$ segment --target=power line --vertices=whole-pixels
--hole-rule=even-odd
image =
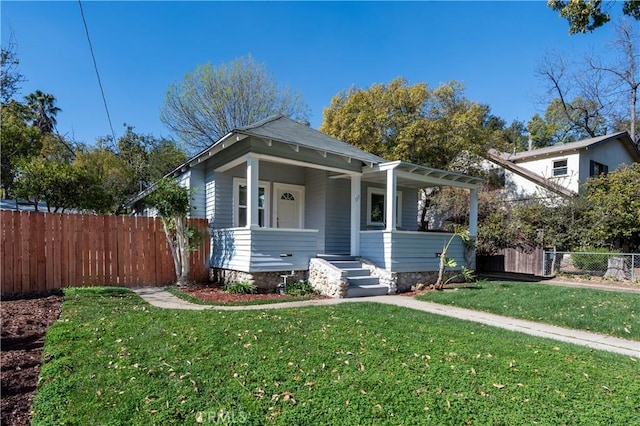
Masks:
[[[116,142],[115,132],[114,131],[109,111],[101,80],[98,69],[97,64],[94,53],[92,43],[90,39],[89,32],[84,13],[82,5],[81,0],[78,0],[81,15],[85,30],[86,36],[89,46],[91,55],[101,94],[106,113],[108,120],[114,143]]]

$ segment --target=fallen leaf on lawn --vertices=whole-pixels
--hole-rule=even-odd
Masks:
[[[505,387],[506,385],[498,383],[493,383],[493,386],[499,389],[501,389]]]
[[[204,419],[203,417],[203,413],[202,412],[198,412],[196,418],[196,422],[199,423],[203,423]]]

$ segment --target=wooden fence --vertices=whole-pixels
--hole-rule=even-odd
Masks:
[[[65,287],[109,285],[126,287],[149,286],[162,286],[175,282],[175,268],[160,218],[42,213],[36,212],[0,211],[1,253],[0,294],[20,294],[49,291]],[[205,235],[196,250],[190,253],[190,280],[201,282],[208,280],[209,272],[209,252],[208,223],[206,219],[190,219],[190,223]]]
[[[533,248],[527,251],[520,249],[509,248],[502,250],[499,254],[490,256],[477,256],[476,262],[478,271],[485,272],[499,272],[525,274],[538,276],[542,275],[543,253],[543,248]]]

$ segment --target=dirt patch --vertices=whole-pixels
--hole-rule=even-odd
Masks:
[[[50,295],[13,300],[2,300],[0,305],[1,319],[0,359],[1,363],[0,379],[1,383],[1,424],[6,425],[29,425],[31,417],[31,404],[36,388],[40,367],[45,335],[48,329],[59,316],[63,299],[61,294]]]
[[[220,286],[212,285],[203,286],[195,285],[189,285],[191,286],[181,287],[180,290],[205,302],[225,303],[244,302],[281,300],[284,302],[299,300],[320,299],[325,299],[329,297],[325,296],[317,295],[298,296],[282,295],[275,293],[240,294],[226,293]]]

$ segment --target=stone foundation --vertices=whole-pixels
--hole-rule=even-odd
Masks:
[[[293,282],[303,280],[308,280],[312,287],[323,295],[336,298],[343,298],[347,297],[348,288],[347,273],[342,271],[323,259],[317,258],[311,258],[308,271],[294,271],[294,276],[289,276],[292,271],[265,272],[249,273],[240,271],[216,268],[211,268],[210,281],[223,285],[238,282],[247,282],[255,284],[260,292],[276,292],[279,284],[283,282],[283,275],[288,275],[287,282]],[[389,287],[388,294],[393,294],[411,291],[414,286],[418,284],[430,285],[436,283],[438,271],[414,272],[390,272],[377,266],[365,259],[359,258],[364,267],[370,270],[372,276],[379,278],[379,283]],[[447,271],[444,278],[445,282],[449,277],[456,275],[459,271]],[[464,278],[460,276],[449,283],[463,282]]]
[[[323,259],[317,258],[311,258],[309,268],[309,282],[315,290],[319,291],[323,295],[336,298],[346,298],[348,290],[347,272],[341,270],[331,264]]]
[[[397,292],[399,293],[411,291],[414,286],[418,284],[422,284],[428,286],[436,283],[438,276],[438,271],[428,271],[426,272],[411,272],[397,273]],[[451,277],[456,275],[459,271],[445,271],[443,280],[445,281]],[[463,282],[465,279],[461,276],[449,282],[450,283],[459,282]]]
[[[247,282],[255,284],[260,292],[276,292],[279,284],[283,282],[283,275],[287,275],[287,283],[305,280],[307,276],[307,271],[294,271],[292,276],[290,271],[262,272],[251,273],[234,270],[215,268],[211,268],[210,281],[223,285],[238,282]]]

